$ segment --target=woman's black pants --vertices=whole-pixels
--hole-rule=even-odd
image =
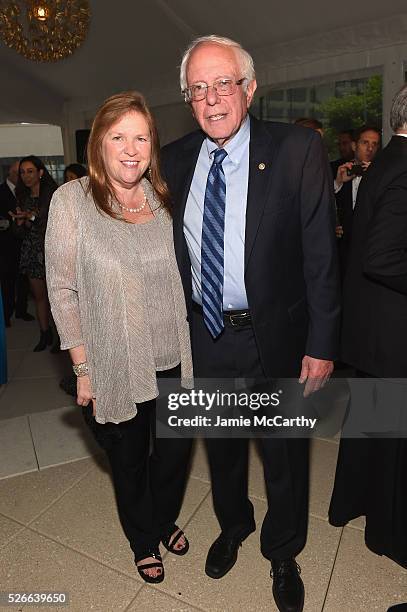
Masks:
[[[157,546],[162,536],[172,533],[181,507],[188,471],[192,440],[181,438],[173,439],[155,438],[155,399],[137,405],[138,413],[133,419],[116,425],[111,423],[104,425],[95,424],[97,428],[107,428],[115,434],[106,445],[102,443],[107,453],[111,468],[119,515],[124,532],[134,553],[139,556]]]

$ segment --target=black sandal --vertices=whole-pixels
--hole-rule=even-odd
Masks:
[[[154,583],[156,584],[162,582],[164,579],[164,569],[161,557],[157,549],[153,551],[148,551],[137,557],[135,555],[135,561],[138,572],[141,577],[145,582],[150,583]],[[154,577],[149,575],[145,573],[145,570],[153,568],[161,568],[163,572]],[[157,560],[156,562],[149,563],[139,566],[136,564],[148,558],[151,557]]]
[[[184,555],[188,552],[189,548],[189,543],[183,531],[176,526],[170,534],[166,536],[162,537],[161,541],[164,547],[170,552],[176,555],[180,556]],[[176,549],[175,545],[183,535],[185,539],[185,543],[184,547],[180,549]],[[170,545],[170,541],[173,535],[177,530],[179,530],[176,536],[172,540]]]

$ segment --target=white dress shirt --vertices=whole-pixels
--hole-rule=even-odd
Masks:
[[[224,231],[224,272],[223,305],[224,310],[236,310],[247,309],[248,305],[244,279],[244,261],[245,231],[249,166],[250,121],[248,115],[237,133],[223,148],[228,153],[221,165],[224,171],[226,186],[225,222]],[[207,137],[202,144],[191,185],[186,205],[184,217],[184,232],[191,263],[193,298],[196,303],[202,305],[201,274],[201,248],[204,202],[207,179],[217,145]]]

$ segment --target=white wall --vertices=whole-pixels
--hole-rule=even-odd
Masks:
[[[162,105],[152,108],[159,133],[161,145],[164,145],[197,128],[197,124],[193,118],[190,109],[183,102],[174,104]],[[73,109],[69,104],[66,104],[65,111],[65,124],[62,129],[66,165],[77,161],[76,154],[75,131],[79,129],[90,129],[95,114],[98,109],[98,105],[102,103],[102,99],[100,102],[89,105],[86,109],[81,111]]]
[[[181,136],[194,130],[198,127],[189,108],[182,101],[181,103],[162,106],[157,107],[152,109],[154,116],[156,120],[160,138],[161,145],[164,145],[177,139]]]
[[[23,124],[8,124],[4,125],[0,125],[0,158],[11,157],[22,157],[28,155],[33,154],[39,157],[48,156],[60,156],[64,154],[63,149],[62,136],[60,127],[55,125]]]

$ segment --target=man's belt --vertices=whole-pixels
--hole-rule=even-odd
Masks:
[[[251,319],[251,315],[249,310],[236,310],[234,311],[225,311],[223,314],[225,324],[229,324],[234,327],[242,327],[247,325],[251,325],[252,320]]]
[[[252,323],[251,315],[249,310],[231,310],[227,311],[224,311],[223,314],[224,323],[233,327],[243,327],[249,325]],[[194,302],[193,303],[193,310],[198,313],[202,315],[203,311],[201,306]]]

